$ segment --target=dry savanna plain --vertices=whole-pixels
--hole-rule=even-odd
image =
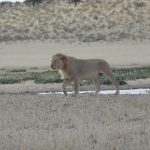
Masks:
[[[80,94],[75,98],[69,95],[65,97],[62,95],[38,95],[39,92],[61,91],[61,84],[36,84],[31,81],[27,81],[19,84],[12,84],[0,85],[0,149],[13,150],[19,149],[48,150],[90,150],[88,149],[117,150],[123,149],[130,150],[148,150],[150,147],[150,95],[108,95]],[[1,44],[1,56],[0,54],[2,72],[15,68],[24,68],[31,72],[33,67],[37,71],[50,70],[50,57],[57,51],[75,56],[81,58],[105,58],[116,67],[133,67],[144,66],[150,64],[150,59],[148,59],[150,55],[149,44],[87,44],[72,44],[72,45],[63,43],[35,42],[22,42],[5,44]],[[126,85],[121,87],[121,89],[126,88],[150,87],[150,82],[148,78],[144,80],[131,81]],[[82,86],[80,90],[90,90],[95,88],[92,84],[88,86]],[[112,89],[112,86],[102,85],[102,89]],[[141,54],[140,49],[143,50]]]
[[[76,7],[70,2],[63,1],[58,3],[42,4],[36,5],[35,8],[29,5],[21,4],[10,5],[10,4],[1,5],[0,12],[0,80],[14,75],[16,79],[24,75],[21,71],[27,74],[31,72],[40,73],[50,70],[50,60],[52,55],[58,52],[84,59],[91,58],[101,58],[107,60],[113,68],[129,68],[150,67],[150,33],[148,32],[150,28],[150,3],[148,0],[135,2],[136,1],[121,0],[107,1],[99,0],[93,1],[82,1]],[[10,84],[0,84],[0,150],[150,150],[150,95],[122,95],[84,94],[80,94],[76,97],[59,95],[60,94],[46,95],[38,95],[39,92],[61,91],[61,83],[56,83],[38,84],[30,80],[24,80],[20,83]],[[142,79],[136,80],[128,80],[126,85],[120,85],[120,89],[139,88],[150,88],[150,78]],[[80,86],[80,90],[94,90],[94,84]],[[102,85],[100,89],[114,89],[113,85]],[[73,90],[70,86],[67,90]],[[148,72],[144,73],[149,76]]]

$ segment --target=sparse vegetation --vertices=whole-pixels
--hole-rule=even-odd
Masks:
[[[5,73],[0,74],[0,84],[8,84],[19,83],[23,81],[32,80],[36,83],[41,83],[45,84],[50,83],[59,83],[63,82],[63,81],[58,73],[59,72],[54,71],[36,72],[28,72],[12,71],[8,71]],[[116,74],[116,78],[119,84],[122,85],[126,84],[126,81],[129,80],[134,80],[139,79],[150,78],[150,67],[146,67],[142,68],[137,68],[119,69],[113,69],[114,73]],[[101,80],[101,83],[104,84],[110,84],[110,81],[105,77],[104,76]],[[81,85],[85,84],[89,84],[92,82],[90,81],[83,81],[82,80]]]
[[[146,6],[145,2],[136,2],[136,0],[133,4],[138,8],[142,8],[142,7]]]
[[[22,81],[20,80],[11,78],[7,79],[8,78],[4,79],[6,78],[2,79],[0,79],[0,84],[11,84],[20,83]]]
[[[55,2],[58,3],[58,1],[54,0],[25,0],[24,4],[25,3],[29,3],[32,4],[33,8],[35,5],[35,4],[39,4],[45,1],[47,3]],[[79,0],[69,0],[64,2],[68,3],[67,2],[72,4],[72,3],[76,4],[74,5],[77,6],[77,3],[81,1]]]
[[[39,68],[37,67],[33,67],[29,69],[33,70],[37,70]]]
[[[39,4],[35,9],[25,4],[12,5],[9,10],[7,5],[2,6],[0,10],[0,42],[5,41],[28,40],[33,40],[38,39],[45,40],[43,39],[57,40],[74,41],[87,42],[104,41],[109,42],[131,40],[150,40],[150,21],[149,17],[150,6],[150,2],[143,2],[137,1],[131,2],[123,0],[116,0],[107,2],[102,0],[98,1],[88,0],[90,1],[81,1],[80,4],[75,7],[73,6],[73,2],[77,2],[77,0],[61,1],[61,6],[59,1],[50,1],[48,0]],[[139,13],[139,8],[142,13]],[[31,1],[33,0],[26,0]],[[36,0],[34,1],[40,1]]]
[[[12,69],[14,70],[10,70],[9,72],[26,72],[26,69]]]
[[[32,3],[33,8],[34,7],[36,3],[37,4],[38,4],[42,2],[42,0],[25,0],[24,4],[25,3]]]

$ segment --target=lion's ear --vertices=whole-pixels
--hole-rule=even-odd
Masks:
[[[63,54],[59,53],[54,56],[57,56],[60,60],[65,61],[67,60],[67,56]]]
[[[65,55],[61,55],[60,59],[64,62],[68,61],[67,60],[67,57]]]

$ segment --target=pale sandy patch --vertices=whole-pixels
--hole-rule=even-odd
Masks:
[[[0,47],[0,68],[31,68],[33,67],[50,69],[50,60],[52,55],[58,52],[73,56],[79,58],[85,59],[94,58],[98,58],[105,59],[110,63],[112,67],[130,67],[149,66],[150,64],[150,45],[149,43],[141,44],[133,43],[111,44],[102,44],[98,43],[88,44],[81,44],[77,43],[73,44],[63,43],[57,43],[37,41],[35,42],[32,41],[28,42],[17,42],[9,44],[1,44]]]

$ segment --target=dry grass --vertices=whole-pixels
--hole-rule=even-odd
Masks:
[[[146,150],[150,149],[150,111],[149,96],[113,96],[107,96],[101,95],[97,96],[91,95],[81,95],[76,99],[69,96],[64,98],[61,96],[40,96],[32,94],[5,94],[0,96],[0,138],[1,136],[0,145],[0,149],[11,150],[21,149],[44,150],[100,150],[98,149],[107,150],[118,150],[122,149],[131,150]]]
[[[87,2],[83,1],[76,7],[72,4],[68,3],[65,1],[47,4],[43,4],[37,5],[34,9],[30,6],[26,5],[21,5],[9,7],[2,7],[0,10],[0,41],[18,40],[31,39],[49,39],[56,40],[61,39],[83,41],[83,42],[104,41],[111,41],[134,40],[141,40],[150,39],[150,3],[148,0],[139,2],[129,2],[128,0],[124,0],[104,1],[100,0],[94,1],[91,0]]]

